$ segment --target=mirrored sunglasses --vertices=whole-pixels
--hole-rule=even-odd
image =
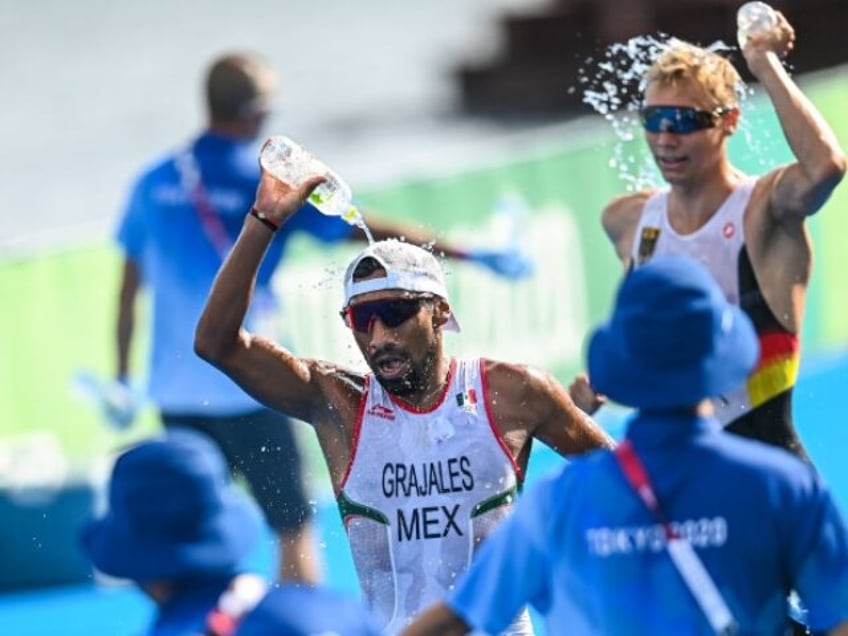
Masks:
[[[340,313],[346,325],[357,332],[367,333],[373,320],[378,317],[386,327],[396,328],[417,314],[424,303],[432,300],[433,296],[421,296],[412,298],[398,298],[372,301],[346,307]]]
[[[729,108],[721,107],[711,111],[700,110],[692,107],[669,106],[657,105],[640,108],[640,117],[643,127],[647,132],[654,133],[668,132],[676,134],[690,134],[698,131],[715,127],[721,115],[729,111]]]

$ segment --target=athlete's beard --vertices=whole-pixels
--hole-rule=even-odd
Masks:
[[[389,379],[385,379],[375,372],[375,376],[384,389],[393,395],[402,399],[408,399],[426,390],[428,377],[434,372],[438,351],[438,346],[434,342],[426,351],[422,359],[417,362],[410,359],[408,371],[402,377]]]

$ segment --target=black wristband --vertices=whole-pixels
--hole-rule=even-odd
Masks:
[[[253,207],[252,206],[248,214],[255,218],[273,232],[275,232],[279,229],[279,225],[273,222],[267,215]]]

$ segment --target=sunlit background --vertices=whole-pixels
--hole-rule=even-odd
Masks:
[[[115,449],[159,429],[150,408],[131,431],[110,431],[77,381],[82,375],[105,380],[113,373],[112,335],[120,257],[110,241],[128,186],[143,166],[186,141],[203,127],[202,76],[210,59],[227,50],[249,50],[265,55],[280,75],[281,87],[266,133],[283,132],[300,141],[345,177],[373,213],[415,222],[453,241],[472,245],[520,243],[536,261],[535,277],[510,284],[468,264],[447,263],[451,292],[465,332],[447,340],[452,351],[525,362],[553,371],[565,384],[580,367],[585,333],[607,311],[621,269],[600,228],[599,212],[607,200],[653,178],[640,138],[620,113],[604,117],[582,101],[587,90],[597,90],[607,44],[662,31],[705,43],[734,44],[736,2],[619,0],[344,0],[226,1],[0,0],[0,184],[0,542],[0,632],[11,634],[140,634],[151,608],[131,587],[96,578],[75,546],[78,525],[100,502],[104,477]],[[809,223],[817,254],[803,337],[804,357],[795,413],[802,438],[843,506],[848,506],[848,475],[839,451],[847,446],[848,314],[844,237],[848,235],[848,187],[843,183],[825,209]],[[299,240],[276,282],[288,306],[284,334],[301,353],[362,365],[338,319],[340,269],[352,252],[348,246],[322,251],[305,239]],[[775,2],[796,26],[799,43],[788,67],[848,148],[848,54],[835,29],[848,18],[844,0]],[[309,456],[309,480],[321,525],[321,551],[328,585],[356,592],[356,582],[319,453],[305,424],[297,430]],[[791,158],[769,104],[752,86],[745,101],[742,132],[731,143],[731,156],[744,170],[759,172]],[[535,449],[531,477],[560,464],[548,449]],[[613,407],[600,411],[599,420],[618,436],[623,412]],[[270,539],[255,557],[255,567],[268,572],[273,557]],[[144,339],[135,346],[135,378],[144,382]]]

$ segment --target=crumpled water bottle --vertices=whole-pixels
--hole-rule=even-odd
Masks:
[[[294,187],[301,185],[306,179],[314,175],[323,175],[327,179],[310,194],[309,202],[322,213],[329,216],[338,216],[352,225],[361,225],[363,216],[352,201],[352,191],[348,184],[337,174],[298,143],[283,135],[270,137],[263,146],[260,153],[260,163],[265,170],[284,183]]]
[[[740,7],[737,13],[737,40],[741,49],[744,49],[749,37],[755,35],[765,32],[773,28],[777,23],[777,13],[767,4],[760,1],[752,1],[744,4]]]

